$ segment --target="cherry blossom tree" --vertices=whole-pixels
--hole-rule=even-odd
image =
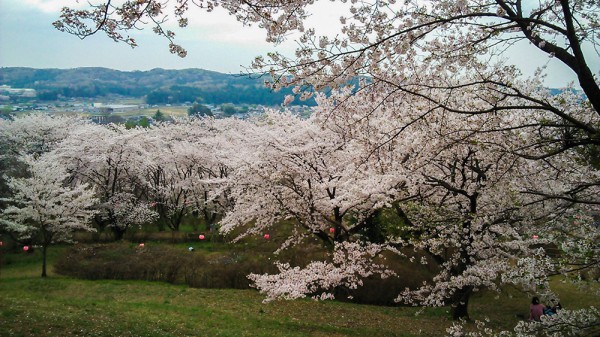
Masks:
[[[232,184],[232,195],[235,200],[234,208],[222,222],[224,231],[228,232],[234,228],[251,222],[256,223],[250,233],[260,233],[284,219],[293,219],[301,231],[315,235],[327,243],[341,242],[364,229],[373,211],[396,198],[403,186],[401,177],[390,175],[376,175],[358,170],[353,161],[359,148],[345,141],[330,130],[323,129],[311,119],[307,120],[285,113],[271,112],[265,119],[248,126],[244,132],[237,134],[238,141],[232,143],[231,153],[226,156],[230,161],[233,172],[230,177]],[[344,219],[353,216],[353,223]]]
[[[158,147],[156,153],[158,155],[152,165],[147,168],[148,184],[149,185],[148,192],[151,203],[156,210],[159,216],[159,229],[164,228],[164,224],[173,231],[178,231],[184,217],[188,214],[190,201],[188,199],[190,192],[186,186],[187,186],[193,172],[194,167],[183,164],[181,161],[175,161],[176,154],[170,144],[168,147]]]
[[[87,184],[70,183],[71,176],[59,163],[53,156],[45,154],[35,158],[30,155],[20,158],[23,162],[27,163],[31,176],[26,178],[8,178],[8,184],[14,194],[6,200],[11,204],[1,213],[0,222],[5,229],[16,234],[21,238],[31,238],[34,243],[39,243],[42,247],[43,264],[41,277],[46,277],[47,248],[57,242],[68,240],[72,232],[79,230],[93,231],[89,223],[96,212],[93,208],[97,203],[94,192]]]
[[[94,222],[100,229],[109,228],[114,234],[116,239],[121,239],[129,227],[152,221],[156,217],[156,213],[149,207],[145,191],[141,186],[139,177],[140,173],[139,169],[144,159],[140,154],[144,153],[139,139],[144,137],[145,131],[141,128],[127,130],[123,125],[94,125],[90,124],[86,128],[82,128],[72,134],[61,143],[60,147],[55,150],[57,156],[76,180],[93,185],[100,201],[99,211],[94,218]]]
[[[170,124],[170,132],[174,138],[182,138],[182,147],[180,154],[186,163],[194,168],[194,175],[189,181],[190,196],[189,201],[193,213],[201,215],[205,225],[209,226],[217,221],[231,206],[231,198],[226,182],[231,169],[228,165],[225,153],[222,148],[228,143],[228,132],[239,124],[237,120],[229,118],[217,120],[213,118],[193,118],[176,121],[177,123]]]
[[[398,301],[422,305],[451,305],[453,319],[468,318],[468,303],[473,292],[485,288],[500,291],[503,283],[517,284],[527,289],[548,289],[548,275],[569,270],[560,268],[537,244],[555,242],[549,234],[587,228],[566,220],[580,212],[590,214],[590,207],[558,198],[547,198],[531,191],[543,190],[557,195],[585,174],[596,174],[585,161],[574,164],[566,154],[556,154],[546,162],[530,161],[506,147],[519,146],[519,139],[529,135],[530,130],[510,127],[520,122],[517,116],[477,114],[466,120],[458,114],[433,114],[431,102],[394,98],[395,104],[378,104],[388,94],[380,91],[353,93],[347,90],[327,98],[319,97],[319,106],[310,119],[304,121],[289,115],[273,113],[240,135],[240,144],[234,143],[235,153],[230,154],[234,167],[232,191],[236,204],[223,221],[225,231],[252,222],[249,235],[264,232],[282,219],[294,218],[299,230],[291,234],[286,244],[299,242],[307,235],[314,235],[333,245],[333,262],[315,262],[303,268],[280,264],[280,274],[251,276],[257,287],[270,298],[295,298],[317,293],[320,298],[330,298],[335,285],[356,288],[357,275],[390,274],[372,258],[386,249],[397,253],[400,246],[426,252],[441,268],[431,283],[399,294]],[[369,218],[382,208],[392,208],[405,226],[400,236],[388,236],[385,246],[360,238],[360,229],[370,226]],[[328,276],[326,272],[340,269],[340,256],[351,258],[357,269]],[[579,238],[578,247],[586,240],[591,243],[599,236],[596,229]],[[593,245],[587,244],[584,255],[598,256]],[[581,194],[593,199],[598,189],[591,188]],[[574,243],[573,236],[563,235],[560,241]],[[596,257],[587,260],[588,266],[598,266]],[[327,226],[334,229],[334,236],[326,232]],[[545,237],[538,242],[534,237],[537,233]],[[335,105],[340,101],[346,101],[344,106]]]
[[[520,112],[509,115],[479,114],[468,118],[452,113],[431,113],[437,107],[427,100],[410,100],[411,96],[397,96],[381,91],[352,93],[348,90],[319,101],[315,119],[327,120],[327,125],[343,132],[345,139],[355,138],[368,149],[355,153],[359,158],[361,152],[368,157],[354,159],[369,165],[380,164],[385,173],[405,177],[405,196],[391,205],[405,226],[403,235],[389,241],[426,251],[442,268],[432,284],[400,294],[398,301],[430,305],[452,304],[453,318],[468,318],[468,301],[472,292],[482,288],[499,290],[502,283],[516,283],[529,290],[535,284],[548,290],[547,276],[556,273],[567,273],[575,269],[598,266],[597,248],[587,243],[598,239],[598,228],[589,228],[594,221],[588,216],[597,212],[595,201],[599,192],[597,186],[586,185],[570,195],[578,195],[579,202],[565,198],[552,198],[585,181],[597,181],[599,172],[591,167],[586,159],[573,160],[575,153],[558,153],[543,161],[530,161],[514,150],[536,135],[536,129],[523,127]],[[534,244],[540,242],[563,244],[564,259],[571,261],[559,265],[542,250],[533,250]],[[568,253],[570,245],[582,248],[581,252]],[[394,167],[385,161],[387,157],[402,164]],[[335,104],[340,101],[348,103],[341,107]],[[536,242],[538,234],[544,238]],[[471,104],[468,95],[465,104]]]
[[[2,143],[2,149],[5,154],[9,154],[18,155],[22,153],[26,153],[38,156],[52,150],[74,130],[87,123],[81,118],[70,116],[59,116],[44,114],[26,114],[28,115],[17,116],[12,120],[0,119],[0,131]]]
[[[122,41],[136,47],[136,41],[127,34],[148,24],[153,26],[154,32],[169,39],[171,51],[184,57],[186,53],[181,47],[173,43],[174,32],[161,28],[171,11],[181,28],[188,25],[187,13],[192,5],[210,12],[221,6],[237,19],[246,24],[257,24],[266,30],[268,42],[279,42],[290,32],[298,31],[302,34],[296,60],[290,60],[276,53],[270,55],[271,64],[290,74],[292,78],[278,77],[274,85],[303,84],[305,80],[321,88],[328,85],[337,86],[360,74],[368,74],[374,79],[385,79],[386,70],[393,69],[392,75],[399,75],[396,64],[435,63],[440,67],[450,67],[453,72],[473,60],[472,56],[501,54],[518,41],[526,41],[543,53],[556,59],[572,70],[595,111],[600,111],[600,90],[589,65],[590,57],[598,56],[587,47],[597,47],[598,4],[592,1],[574,0],[547,0],[532,4],[522,1],[488,0],[484,1],[448,0],[429,2],[416,0],[398,1],[340,1],[339,34],[335,37],[321,36],[314,28],[304,26],[314,1],[269,1],[267,5],[258,1],[217,1],[213,0],[197,1],[178,0],[171,3],[149,0],[118,2],[104,1],[99,4],[92,2],[87,10],[63,9],[60,20],[55,22],[55,27],[83,38],[102,30],[115,41]],[[510,83],[495,83],[490,80],[484,84],[500,89]],[[391,83],[401,88],[411,88],[411,81]],[[473,90],[483,83],[467,82],[466,86]],[[258,58],[257,67],[268,66],[269,62]]]
[[[44,114],[26,114],[28,115],[17,116],[10,120],[0,119],[0,173],[1,171],[0,183],[2,196],[8,196],[9,192],[4,177],[23,177],[27,172],[25,163],[19,162],[20,155],[24,153],[39,156],[53,149],[74,130],[85,125],[85,121],[75,117],[59,116],[55,116]]]
[[[250,235],[272,233],[285,241],[277,252],[295,245],[310,243],[310,238],[316,238],[327,247],[328,259],[321,261],[314,261],[303,267],[278,262],[279,273],[271,275],[250,275],[257,288],[266,293],[268,299],[284,298],[289,299],[307,296],[313,296],[321,299],[332,298],[339,288],[355,289],[362,284],[362,278],[375,274],[385,277],[394,274],[383,264],[375,262],[381,252],[392,247],[361,239],[377,210],[392,201],[397,199],[403,188],[403,181],[396,176],[364,172],[357,167],[357,144],[348,143],[332,130],[322,128],[311,119],[305,120],[287,113],[272,111],[263,118],[239,123],[240,127],[225,131],[229,139],[224,158],[231,170],[228,180],[233,206],[221,221],[221,230],[227,233],[241,229],[240,238]],[[280,226],[284,220],[294,228],[283,230]]]
[[[292,58],[276,53],[255,59],[253,69],[271,76],[265,83],[274,89],[294,85],[294,92],[302,98],[310,97],[314,90],[343,87],[361,75],[368,79],[357,90],[381,91],[393,96],[410,96],[430,102],[435,111],[447,111],[467,116],[485,113],[504,113],[510,116],[512,111],[519,110],[531,117],[543,115],[543,119],[529,119],[519,126],[538,130],[542,137],[531,137],[529,144],[523,144],[519,153],[529,159],[542,159],[572,149],[598,154],[600,90],[590,66],[597,57],[598,4],[592,1],[576,0],[546,0],[532,4],[522,1],[488,0],[484,1],[450,0],[431,2],[417,0],[399,1],[336,1],[340,13],[339,28],[335,36],[322,35],[317,29],[305,25],[315,1],[270,1],[266,7],[262,1],[174,1],[171,6],[155,0],[119,2],[106,1],[87,10],[64,9],[61,18],[55,25],[58,29],[84,37],[102,30],[115,40],[135,45],[127,33],[150,23],[156,33],[167,38],[173,52],[185,56],[185,51],[173,42],[174,33],[161,28],[171,11],[181,27],[187,26],[190,7],[196,6],[209,12],[220,6],[240,21],[247,24],[257,24],[266,30],[268,42],[279,42],[292,32],[299,32],[299,47]],[[557,62],[572,70],[582,94],[571,95],[567,100],[551,98],[541,82],[546,62]],[[532,81],[517,81],[521,72],[505,61],[506,51],[524,47],[528,42],[530,49],[547,56],[548,60],[542,60]],[[587,185],[597,185],[597,181],[587,181]],[[391,99],[379,101],[386,105]],[[343,105],[345,101],[338,101],[337,106]],[[456,100],[456,96],[470,100]]]
[[[193,120],[181,120],[175,123],[162,124],[149,130],[147,138],[140,138],[144,145],[145,166],[141,170],[142,178],[148,191],[148,197],[159,216],[159,221],[167,225],[172,231],[178,231],[183,218],[191,212],[202,213],[205,223],[209,224],[213,223],[220,212],[218,203],[214,198],[210,180],[214,178],[224,178],[227,171],[216,159],[211,141],[214,136],[209,133],[206,126]]]
[[[513,331],[495,331],[487,327],[485,321],[476,321],[475,329],[465,329],[464,324],[454,322],[452,326],[446,330],[447,336],[464,337],[480,337],[507,336],[530,337],[540,336],[551,337],[574,336],[594,336],[598,334],[598,322],[600,319],[600,312],[594,306],[587,310],[569,310],[565,309],[561,310],[559,314],[551,316],[542,316],[541,321],[537,322],[520,321]]]
[[[599,204],[598,150],[600,143],[600,88],[590,67],[598,57],[598,2],[579,0],[547,0],[535,2],[494,0],[388,1],[339,1],[340,27],[335,36],[327,36],[305,25],[314,1],[176,1],[171,9],[155,0],[144,0],[116,5],[108,1],[87,11],[65,10],[55,27],[83,37],[103,29],[112,39],[136,45],[126,34],[149,20],[155,32],[169,39],[171,51],[185,57],[185,50],[173,42],[174,33],[162,29],[168,10],[173,10],[181,28],[187,24],[189,6],[196,5],[209,11],[221,5],[240,21],[265,27],[268,42],[281,42],[289,33],[299,32],[299,47],[293,57],[272,53],[254,60],[253,69],[268,76],[264,82],[274,90],[292,85],[294,94],[304,100],[320,90],[331,90],[329,99],[320,99],[320,111],[311,118],[315,125],[272,119],[273,127],[256,125],[245,131],[244,138],[261,151],[251,151],[240,140],[237,153],[232,151],[234,210],[227,215],[225,231],[258,218],[251,230],[257,233],[282,218],[294,217],[303,231],[317,235],[332,222],[339,243],[355,243],[354,233],[343,217],[357,213],[360,221],[380,207],[393,207],[407,226],[408,237],[389,238],[389,245],[410,245],[429,252],[442,267],[433,284],[402,294],[402,299],[437,306],[450,297],[455,317],[466,317],[469,294],[478,287],[498,288],[497,279],[503,270],[516,282],[543,283],[547,275],[568,267],[568,262],[559,267],[540,250],[532,251],[532,234],[541,235],[549,242],[565,238],[564,252],[576,252],[574,242],[583,243],[584,255],[566,254],[577,260],[587,254],[594,258],[578,260],[587,266],[597,267],[597,249],[585,244],[597,238],[597,230],[578,237],[578,229],[586,229]],[[523,79],[519,70],[506,60],[507,52],[528,43],[530,49],[547,56],[533,76]],[[544,86],[545,63],[556,62],[570,69],[578,83],[553,96]],[[291,283],[282,278],[265,276],[253,278],[268,293],[288,294],[299,292],[304,281]],[[331,287],[331,283],[313,275],[328,268],[316,264],[302,272],[282,264],[281,273],[287,275],[305,275],[303,292],[316,290],[305,282]],[[360,83],[353,88],[348,87],[359,78]],[[295,98],[289,95],[283,103],[289,103]],[[298,288],[281,291],[281,286]],[[264,200],[263,206],[251,198]],[[581,215],[586,221],[573,221]]]

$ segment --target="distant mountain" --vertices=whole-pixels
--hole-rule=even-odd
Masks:
[[[62,97],[71,97],[86,98],[101,97],[113,94],[132,97],[145,97],[148,104],[178,103],[199,101],[211,104],[219,104],[224,103],[278,105],[282,103],[286,94],[292,93],[289,89],[275,93],[263,86],[263,79],[237,75],[232,75],[200,69],[168,70],[158,68],[147,71],[120,71],[106,68],[92,67],[68,69],[39,69],[19,67],[5,67],[0,69],[0,85],[8,85],[15,88],[32,88],[37,90],[39,100],[55,100]],[[301,104],[313,105],[315,101],[308,101]]]

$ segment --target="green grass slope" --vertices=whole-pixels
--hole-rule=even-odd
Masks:
[[[0,271],[0,336],[254,336],[440,336],[451,323],[448,319],[447,308],[429,308],[417,315],[418,308],[404,307],[381,307],[328,301],[318,302],[310,300],[282,301],[263,303],[264,296],[253,290],[236,290],[196,289],[157,282],[104,280],[96,281],[79,280],[50,273],[46,280],[39,277],[41,268],[39,252],[32,254],[13,254],[1,257],[4,261]],[[509,329],[518,321],[516,314],[526,314],[528,306],[528,296],[515,290],[511,290],[495,299],[494,294],[480,293],[474,298],[471,310],[473,319],[491,318],[490,326]],[[590,296],[568,284],[560,283],[558,289],[563,304],[570,309],[597,304],[597,296]],[[52,247],[51,263],[64,250],[60,247]]]

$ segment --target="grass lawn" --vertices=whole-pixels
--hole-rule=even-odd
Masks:
[[[22,253],[5,256],[0,275],[0,336],[374,336],[440,336],[451,323],[448,319],[447,308],[428,308],[415,317],[418,308],[369,306],[329,301],[317,302],[310,300],[284,301],[262,304],[263,296],[254,290],[235,290],[195,289],[180,285],[138,281],[90,281],[73,279],[54,274],[50,269],[49,277],[42,280],[39,250],[33,254]],[[529,297],[513,290],[494,299],[494,294],[482,293],[474,297],[471,308],[472,318],[479,319],[490,316],[492,326],[511,329],[519,319],[514,314],[527,312]],[[566,294],[560,299],[568,309],[596,304],[599,297],[585,294],[569,285],[560,284],[558,291]],[[65,248],[50,247],[50,264]]]

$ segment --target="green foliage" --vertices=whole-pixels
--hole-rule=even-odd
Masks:
[[[401,236],[403,235],[402,229],[405,225],[404,221],[397,213],[395,207],[390,207],[376,210],[371,216],[364,220],[364,227],[357,233],[361,234],[364,240],[373,243],[381,243],[385,242],[387,238]],[[354,224],[358,221],[354,216],[346,220]]]
[[[380,210],[377,214],[377,220],[384,231],[385,235],[390,236],[401,236],[404,234],[403,229],[407,224],[404,221],[399,215],[394,207],[389,207]]]
[[[138,126],[146,128],[150,126],[151,125],[150,120],[147,116],[142,116],[138,119],[128,119],[124,124],[127,129],[131,129],[136,127]]]
[[[139,119],[138,124],[140,126],[146,128],[150,126],[150,120],[145,116],[143,116]]]
[[[152,118],[156,121],[161,122],[163,122],[169,120],[169,117],[162,112],[158,109],[155,114],[154,114]]]
[[[588,144],[583,146],[578,147],[577,150],[581,157],[583,161],[587,163],[595,169],[600,169],[600,145],[592,144]]]
[[[206,106],[202,104],[195,103],[193,106],[189,107],[188,110],[188,115],[191,116],[213,116],[211,109]]]
[[[221,109],[224,115],[227,116],[232,116],[238,113],[238,111],[234,105],[230,104],[223,104],[222,106],[221,104]]]
[[[241,289],[250,289],[250,284],[247,275],[254,273],[272,273],[276,272],[275,268],[272,266],[265,255],[259,255],[241,254],[234,252],[229,252],[207,260],[204,264],[195,263],[186,265],[184,275],[186,284],[195,288],[218,288]]]
[[[152,243],[144,247],[123,243],[104,245],[82,245],[71,248],[55,265],[56,273],[89,280],[108,279],[158,281],[173,283],[184,283],[192,287],[249,289],[250,283],[246,276],[253,272],[263,273],[275,271],[265,254],[244,254],[234,251],[229,251],[216,254],[208,254],[200,250],[189,251],[187,245],[171,246]]]
[[[126,129],[131,129],[136,127],[137,126],[137,122],[133,119],[129,119],[125,122],[124,126],[125,124]]]
[[[13,110],[12,111],[13,107],[10,105],[6,105],[0,109],[0,115],[5,118],[9,117],[12,114]]]
[[[36,92],[37,98],[38,99],[42,101],[53,101],[58,100],[59,96],[59,92],[56,90],[41,90]]]

